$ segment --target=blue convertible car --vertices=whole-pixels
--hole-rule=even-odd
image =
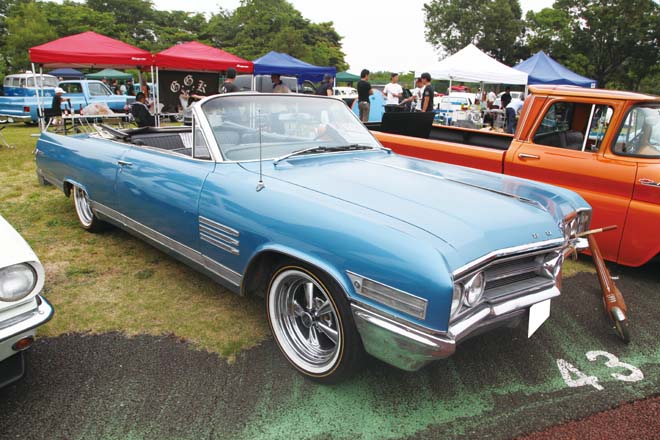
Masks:
[[[365,352],[403,369],[414,371],[433,360],[450,356],[460,341],[494,327],[528,321],[529,335],[549,316],[551,298],[559,296],[564,253],[574,244],[571,235],[588,227],[591,210],[585,201],[573,192],[525,180],[400,156],[381,146],[342,101],[327,97],[244,93],[212,96],[194,105],[192,127],[117,129],[97,125],[95,133],[68,137],[44,132],[37,143],[37,171],[40,182],[54,184],[72,197],[81,226],[93,232],[108,223],[124,228],[212,277],[236,293],[265,296],[268,322],[283,356],[305,376],[334,382],[357,368]]]

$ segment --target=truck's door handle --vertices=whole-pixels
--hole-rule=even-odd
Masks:
[[[638,180],[641,185],[656,187],[660,187],[660,183],[659,183],[647,178],[642,178]]]
[[[538,155],[529,154],[525,153],[519,153],[518,156],[521,159],[536,159],[536,160],[540,159],[540,156]]]
[[[122,160],[118,160],[118,165],[122,167],[131,167],[133,164],[130,162],[124,161]]]

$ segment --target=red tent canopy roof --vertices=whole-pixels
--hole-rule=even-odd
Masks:
[[[91,31],[61,38],[54,41],[30,48],[29,52],[31,61],[49,67],[107,67],[124,68],[138,66],[149,66],[153,63],[151,53],[123,42]]]
[[[165,69],[201,71],[214,71],[212,72],[224,71],[231,67],[238,72],[252,73],[253,69],[253,63],[234,55],[219,49],[194,41],[176,45],[160,52],[154,55],[154,65],[160,68]]]

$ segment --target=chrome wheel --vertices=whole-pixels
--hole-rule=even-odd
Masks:
[[[314,376],[323,376],[331,373],[337,365],[343,351],[343,330],[337,307],[330,294],[317,279],[307,272],[295,267],[287,267],[279,271],[272,280],[268,294],[268,314],[272,330],[281,349],[292,364],[305,373]]]
[[[94,215],[92,211],[87,193],[81,188],[76,186],[74,189],[74,199],[76,211],[80,222],[85,228],[91,227],[94,220]]]

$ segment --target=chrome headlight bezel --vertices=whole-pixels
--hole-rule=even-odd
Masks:
[[[481,303],[485,292],[486,280],[484,270],[479,270],[454,282],[454,288],[451,305],[450,316],[451,320],[465,308],[473,308]]]
[[[565,216],[559,226],[563,233],[564,238],[567,242],[575,239],[576,235],[589,229],[592,213],[591,209],[580,209]]]
[[[0,302],[14,302],[19,301],[27,297],[34,291],[38,284],[39,278],[38,272],[33,266],[28,263],[20,263],[9,266],[0,269]]]

